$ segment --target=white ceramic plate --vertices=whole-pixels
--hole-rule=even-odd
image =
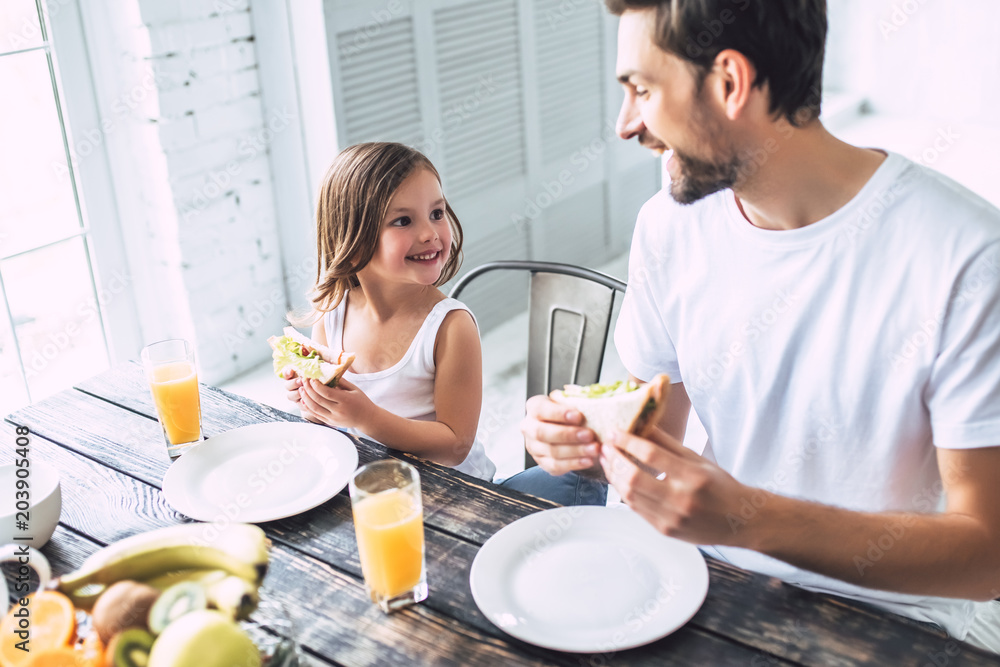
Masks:
[[[542,647],[570,652],[611,653],[652,642],[682,627],[701,607],[708,590],[708,570],[703,556],[695,546],[657,533],[647,522],[627,508],[585,507],[563,507],[529,515],[501,529],[482,546],[475,559],[470,574],[471,593],[480,609],[489,620],[514,637]]]
[[[276,422],[240,427],[215,436],[186,451],[168,470],[163,480],[162,490],[168,502],[178,511],[196,520],[259,523],[292,516],[313,508],[332,498],[345,487],[358,464],[358,455],[354,444],[347,436],[333,429],[313,424]]]

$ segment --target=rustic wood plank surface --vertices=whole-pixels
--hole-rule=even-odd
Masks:
[[[387,618],[370,603],[364,593],[348,503],[342,505],[330,527],[341,534],[331,549],[312,557],[282,543],[275,544],[265,590],[271,598],[283,604],[300,629],[299,639],[309,651],[348,664],[399,664],[408,655],[421,664],[578,664],[578,657],[545,650],[511,639],[481,616],[468,595],[468,572],[476,550],[463,540],[432,530],[428,531],[428,576],[432,585],[432,596],[424,605]],[[64,502],[61,524],[101,545],[135,533],[177,523],[179,517],[169,507],[159,490],[125,473],[110,470],[101,464],[36,434],[32,436],[32,453],[61,469]],[[754,656],[750,650],[694,628],[684,628],[657,647],[650,646],[628,653],[627,664],[691,665],[715,660],[717,664],[744,664]],[[372,644],[355,641],[348,651],[343,644],[360,633]],[[460,587],[450,576],[457,569],[465,573]],[[457,590],[468,599],[463,605],[457,604],[452,595]],[[417,613],[416,627],[398,620]],[[613,656],[603,656],[604,664],[617,664]],[[453,614],[433,612],[439,608],[461,612]],[[354,561],[342,568],[344,557]],[[467,617],[471,607],[477,618]],[[427,628],[437,628],[430,634],[422,632]],[[381,650],[382,643],[393,650]],[[387,622],[389,630],[379,626]]]
[[[403,458],[417,466],[424,481],[425,505],[432,509],[425,516],[425,523],[480,543],[512,520],[556,504],[540,499],[530,499],[523,495],[370,442],[359,441],[358,451],[360,464],[387,457]],[[203,428],[207,437],[244,425],[277,421],[305,421],[296,416],[207,385],[201,385]],[[120,365],[77,386],[80,390],[155,420],[156,413],[140,364],[130,363]],[[442,491],[463,488],[468,491],[455,498],[441,495]],[[169,462],[161,441],[160,452],[153,454],[167,466]],[[139,425],[143,431],[149,427]]]
[[[301,629],[300,640],[310,650],[348,664],[400,664],[408,654],[422,662],[432,662],[436,654],[426,650],[438,644],[457,649],[472,633],[462,626],[456,633],[453,620],[423,613],[410,635],[411,625],[390,620],[388,630],[377,627],[385,616],[369,602],[359,577],[348,574],[281,544],[274,544],[265,587],[271,597],[284,605]],[[97,462],[63,448],[43,437],[33,436],[31,451],[59,468],[64,499],[61,524],[104,545],[131,534],[178,523],[183,518],[171,509],[158,489],[126,474],[108,469]],[[475,650],[455,651],[468,664],[495,664],[499,659],[527,664],[553,664],[548,662],[532,660],[519,651],[511,651],[483,636],[478,636]],[[381,651],[379,642],[384,642],[392,651]]]
[[[327,656],[344,664],[402,664],[409,658],[430,664],[439,658],[437,647],[447,646],[451,654],[462,658],[453,664],[492,665],[500,661],[521,664],[554,664],[548,661],[536,660],[489,637],[478,635],[449,618],[419,609],[414,622],[401,622],[398,614],[388,618],[370,603],[359,579],[283,545],[272,546],[271,566],[265,581],[265,594],[285,607],[298,629],[300,642],[314,653]],[[96,545],[109,543],[126,535],[178,523],[177,515],[169,507],[159,490],[123,473],[109,470],[98,463],[61,447],[39,436],[33,436],[31,446],[33,455],[42,457],[60,469],[64,501],[60,524],[76,533],[87,536]],[[412,615],[409,609],[401,615]]]
[[[44,460],[60,469],[60,480],[63,504],[59,525],[51,539],[41,550],[50,562],[56,575],[76,569],[87,556],[106,544],[89,536],[86,531],[74,526],[70,517],[81,515],[87,516],[86,525],[100,523],[100,515],[93,509],[88,509],[88,495],[79,492],[75,485],[81,483],[91,494],[90,499],[100,507],[115,506],[119,515],[136,516],[136,523],[144,526],[127,534],[157,527],[161,524],[150,522],[138,514],[130,515],[127,508],[147,506],[147,502],[157,503],[162,507],[166,506],[162,499],[156,499],[157,493],[150,493],[132,482],[120,481],[136,491],[136,497],[144,499],[133,503],[131,497],[113,499],[106,493],[97,492],[104,478],[103,471],[82,480],[76,475],[67,475],[67,470],[63,466],[69,461],[57,458],[59,447],[33,434],[31,438],[31,460]],[[14,443],[14,426],[7,422],[0,422],[0,465],[13,461],[13,448],[2,447],[3,443]],[[320,667],[338,667],[339,663],[314,655],[307,654],[305,664]]]
[[[426,603],[396,618],[414,620],[412,641],[422,647],[422,631],[441,632],[448,628],[455,636],[490,647],[485,654],[473,652],[466,664],[514,659],[517,664],[803,664],[815,665],[922,664],[944,651],[949,640],[905,619],[857,604],[804,591],[709,559],[711,584],[705,606],[687,626],[658,643],[610,655],[577,656],[548,651],[511,639],[486,620],[475,605],[469,589],[469,570],[479,546],[502,526],[552,504],[481,482],[434,464],[413,460],[423,475],[429,575],[433,595]],[[141,530],[186,520],[167,506],[158,489],[169,463],[146,384],[137,365],[129,363],[80,384],[80,391],[68,391],[15,413],[9,419],[52,441],[39,449],[76,479],[73,494],[86,500],[72,500],[63,516],[74,516],[72,528],[96,542],[109,542]],[[348,499],[344,491],[320,507],[295,517],[262,525],[276,543],[276,570],[287,573],[274,579],[287,588],[282,595],[301,587],[296,578],[305,576],[310,591],[323,588],[329,575],[337,583],[329,595],[347,598],[348,615],[380,623],[381,617],[364,596]],[[203,385],[202,393],[205,433],[210,436],[238,426],[273,421],[300,421],[297,417]],[[308,648],[340,662],[345,653],[326,653],[344,636],[316,627]],[[117,501],[115,520],[99,527],[88,519],[102,493]],[[962,644],[961,661],[948,664],[1000,664],[1000,660]],[[362,440],[357,444],[362,462],[401,454]],[[460,644],[431,640],[420,657],[437,660],[431,648],[460,651]],[[375,653],[349,654],[346,664],[378,664]],[[377,635],[389,642],[412,636],[395,634]],[[319,622],[314,615],[305,614],[303,622]],[[494,650],[508,651],[502,658]],[[335,612],[328,618],[343,618]]]

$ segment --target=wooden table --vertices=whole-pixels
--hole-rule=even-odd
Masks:
[[[1000,660],[911,621],[867,606],[812,593],[711,560],[709,597],[693,620],[670,636],[647,646],[608,654],[578,655],[545,650],[513,639],[491,624],[479,611],[470,593],[469,572],[478,548],[499,529],[517,519],[553,505],[545,501],[499,488],[437,465],[410,459],[420,469],[424,494],[429,594],[426,602],[386,617],[365,596],[347,492],[300,516],[263,525],[273,542],[272,564],[264,587],[289,610],[308,661],[317,665],[397,665],[420,664],[477,665],[738,665],[754,667],[769,665],[998,665]],[[56,465],[61,471],[63,506],[60,525],[44,551],[58,573],[70,570],[97,548],[135,533],[188,520],[169,507],[159,488],[169,462],[140,365],[126,364],[10,415],[0,427],[0,463],[14,458],[14,425],[30,427],[32,455]],[[301,421],[297,417],[211,387],[202,386],[204,432],[209,437],[238,426],[271,421]],[[401,454],[367,442],[358,442],[360,463]]]

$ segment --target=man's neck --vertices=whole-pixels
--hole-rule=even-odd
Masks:
[[[776,142],[777,149],[769,153],[766,161],[747,181],[734,188],[738,203],[744,215],[751,224],[764,229],[785,230],[805,227],[829,216],[844,206],[863,188],[886,158],[885,154],[874,150],[855,147],[841,141],[829,133],[817,120],[801,130],[786,125],[781,129],[775,128],[773,136],[762,137],[761,145],[770,138]]]

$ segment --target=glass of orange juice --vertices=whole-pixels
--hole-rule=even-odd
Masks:
[[[425,567],[423,518],[419,474],[413,466],[403,461],[381,460],[363,466],[356,471],[349,485],[360,559],[366,587],[370,597],[386,613],[426,599],[428,595]]]
[[[201,441],[202,437],[199,389],[193,348],[186,340],[172,339],[149,344],[143,349],[141,355],[146,375],[167,445],[168,456],[173,460],[180,456],[186,448]]]

